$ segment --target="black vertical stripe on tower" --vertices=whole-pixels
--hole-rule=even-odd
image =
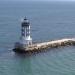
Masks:
[[[23,26],[21,32],[22,30],[22,36],[25,36],[25,28]]]
[[[25,36],[24,32],[22,32],[22,36]]]

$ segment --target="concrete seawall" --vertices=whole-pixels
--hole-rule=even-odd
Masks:
[[[19,47],[12,49],[16,52],[24,52],[22,53],[27,52],[37,52],[45,50],[43,49],[52,48],[56,48],[62,46],[75,45],[75,38],[70,38],[72,39],[64,39],[51,41],[48,42],[40,43],[33,44],[24,48],[20,48],[22,47],[18,46]]]

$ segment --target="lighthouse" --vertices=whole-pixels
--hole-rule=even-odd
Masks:
[[[21,33],[20,42],[21,46],[26,47],[30,45],[32,45],[32,38],[30,36],[30,24],[27,18],[25,17],[21,23]]]
[[[25,49],[27,47],[32,45],[32,38],[30,36],[30,24],[27,18],[26,17],[22,20],[21,25],[21,36],[19,42],[16,42],[15,45],[15,49]]]

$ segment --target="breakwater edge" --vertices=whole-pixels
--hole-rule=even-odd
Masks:
[[[33,44],[26,47],[23,47],[23,45],[21,46],[22,45],[17,45],[13,50],[13,51],[22,53],[26,53],[31,52],[32,53],[33,52],[37,52],[44,51],[46,49],[47,51],[47,48],[55,48],[63,46],[72,46],[70,45],[74,46],[75,44],[75,38],[68,39],[67,37],[67,39],[63,39],[57,40],[46,42]]]

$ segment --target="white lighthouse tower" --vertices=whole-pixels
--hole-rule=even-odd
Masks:
[[[21,25],[21,34],[20,41],[15,43],[15,47],[14,51],[15,51],[19,50],[17,49],[22,50],[31,45],[32,45],[32,38],[30,36],[30,23],[29,22],[26,18],[26,17],[22,20]]]
[[[25,17],[21,24],[21,33],[20,44],[26,47],[27,46],[32,44],[32,38],[30,36],[30,25],[29,21],[25,18],[27,17]]]
[[[25,18],[27,17],[25,17],[22,22],[21,25],[21,34],[20,41],[16,43],[15,47],[16,45],[16,48],[20,48],[18,47],[23,48],[24,48],[30,45],[32,45],[32,38],[30,36],[30,24],[28,20]]]

